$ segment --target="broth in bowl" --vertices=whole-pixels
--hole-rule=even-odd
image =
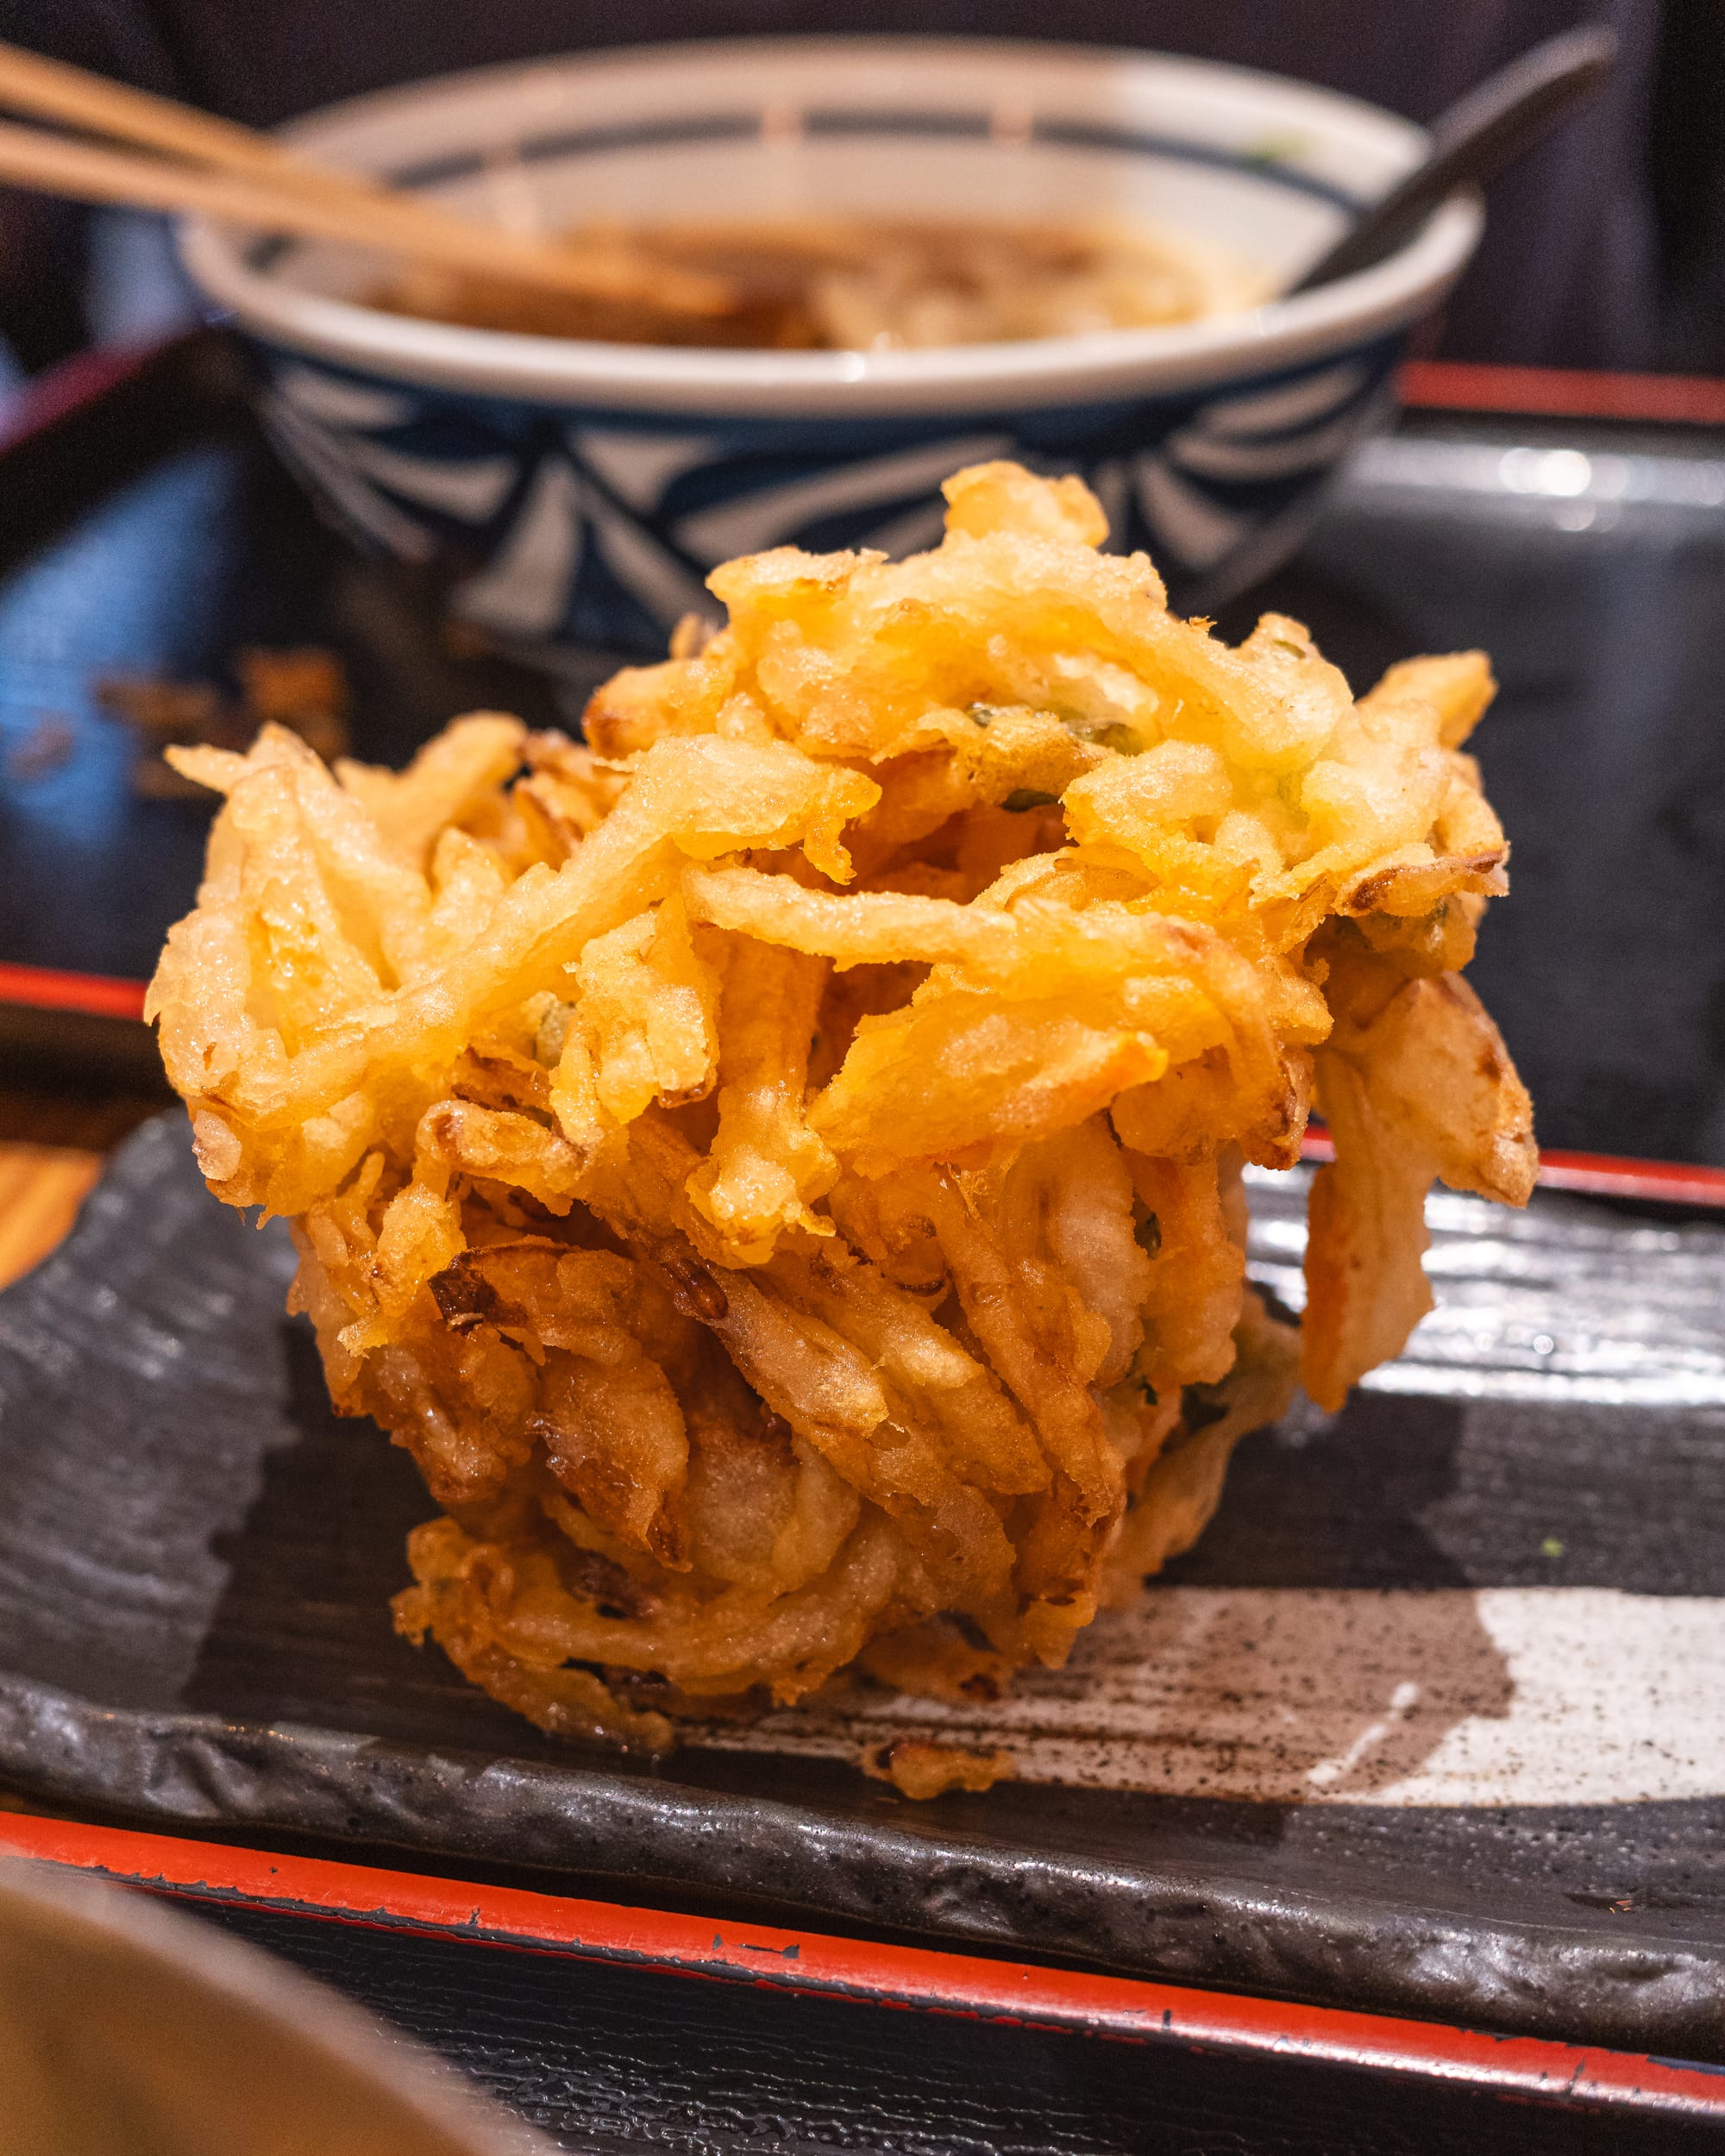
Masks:
[[[516,282],[420,265],[402,270],[373,296],[373,304],[391,312],[478,328],[599,342],[764,349],[905,350],[1035,340],[1127,328],[1170,326],[1249,308],[1272,295],[1270,277],[1226,250],[1182,240],[1133,221],[1046,222],[813,217],[585,224],[568,235],[585,250],[649,270],[699,271],[730,285],[735,303],[717,316],[532,289]]]
[[[599,653],[657,659],[679,618],[712,611],[706,579],[724,561],[783,546],[906,555],[941,530],[940,482],[961,464],[1000,458],[1084,477],[1108,515],[1111,546],[1157,560],[1182,612],[1208,614],[1299,543],[1342,456],[1384,416],[1409,329],[1442,298],[1478,238],[1480,205],[1459,196],[1377,268],[1308,293],[1288,291],[1364,204],[1377,199],[1421,160],[1427,138],[1405,120],[1300,83],[1145,53],[980,41],[803,38],[582,53],[380,92],[293,122],[294,149],[485,216],[529,207],[543,231],[673,249],[711,273],[737,242],[759,276],[737,320],[541,312],[518,293],[396,285],[379,253],[203,220],[184,229],[184,260],[209,305],[233,321],[257,357],[270,432],[320,501],[371,549],[431,568],[453,613],[576,683]]]

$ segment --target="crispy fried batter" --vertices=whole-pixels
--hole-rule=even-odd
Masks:
[[[1295,1161],[1315,1085],[1338,1153],[1314,1187],[1303,1376],[1326,1405],[1401,1344],[1424,1307],[1422,1200],[1431,1178],[1521,1204],[1535,1169],[1527,1103],[1491,1023],[1457,975],[1506,849],[1461,743],[1492,692],[1479,655],[1407,661],[1358,705],[1298,624],[1269,617],[1238,650],[1170,614],[1149,561],[1099,554],[1101,515],[1082,486],[988,465],[955,478],[945,543],[910,561],[777,550],[716,573],[731,625],[602,689],[580,747],[488,713],[456,722],[402,774],[320,761],[291,733],[267,728],[248,755],[188,750],[181,768],[226,794],[197,910],[172,932],[150,1001],[213,1190],[293,1217],[301,1259],[293,1303],[313,1318],[337,1407],[373,1417],[413,1454],[445,1516],[415,1532],[397,1623],[549,1732],[662,1749],[681,1714],[793,1702],[855,1662],[880,1683],[969,1702],[997,1695],[1016,1664],[1063,1660],[1077,1631],[1202,1530],[1235,1441],[1286,1405],[1298,1350],[1245,1285],[1242,1163]],[[874,1766],[910,1794],[988,1784],[1007,1763],[902,1744]]]
[[[923,1802],[956,1788],[975,1793],[984,1792],[1000,1780],[1011,1778],[1014,1768],[1009,1753],[997,1749],[986,1752],[904,1738],[865,1748],[861,1761],[863,1773],[870,1778],[889,1782],[905,1796]]]

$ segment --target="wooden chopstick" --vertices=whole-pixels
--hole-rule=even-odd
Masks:
[[[0,41],[0,105],[212,166],[266,178],[280,175],[335,197],[374,200],[382,191],[368,177],[315,164],[256,130]]]
[[[195,161],[134,155],[0,122],[0,180],[96,202],[204,214],[297,235],[336,240],[455,269],[578,295],[704,316],[723,315],[737,304],[726,280],[641,260],[621,248],[597,248],[505,230],[359,177],[317,166],[244,127],[0,42],[0,103]]]

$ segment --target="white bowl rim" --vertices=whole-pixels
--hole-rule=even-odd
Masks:
[[[1452,196],[1400,248],[1377,266],[1308,293],[1175,328],[1119,329],[1042,340],[881,353],[757,351],[640,346],[556,338],[427,322],[300,290],[248,262],[255,234],[199,216],[179,221],[179,249],[193,281],[243,329],[269,344],[367,378],[548,405],[696,417],[750,416],[783,420],[997,411],[1139,398],[1274,373],[1371,342],[1414,321],[1443,297],[1477,245],[1484,216],[1477,194]],[[1034,60],[1044,55],[1138,69],[1175,70],[1254,86],[1295,90],[1303,103],[1383,123],[1405,135],[1412,155],[1429,139],[1414,124],[1359,100],[1267,72],[1144,50],[1038,41],[812,36],[691,41],[581,53],[463,71],[323,106],[283,128],[284,139],[408,109],[429,94],[525,81],[580,67],[733,59],[743,47],[761,60],[932,55]]]

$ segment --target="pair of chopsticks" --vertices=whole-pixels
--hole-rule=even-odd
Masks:
[[[90,202],[205,215],[268,231],[329,240],[574,296],[698,315],[722,315],[736,304],[725,280],[643,260],[624,248],[580,244],[505,229],[299,156],[260,132],[15,47],[0,42],[0,105],[160,154],[145,157],[0,121],[0,181]]]

